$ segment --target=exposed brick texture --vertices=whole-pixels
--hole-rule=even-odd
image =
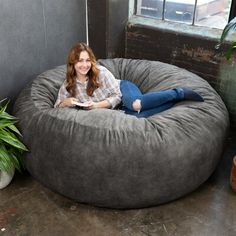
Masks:
[[[216,41],[202,37],[193,36],[186,34],[179,34],[175,32],[137,25],[128,25],[126,33],[126,58],[137,58],[142,59],[157,60],[179,66],[199,75],[208,81],[212,86],[217,88],[217,83],[219,72],[219,66],[225,59],[220,53],[215,50]]]

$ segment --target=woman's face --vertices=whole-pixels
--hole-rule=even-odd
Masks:
[[[83,76],[87,75],[88,72],[91,68],[91,61],[89,55],[87,51],[82,51],[80,54],[79,60],[75,65],[75,69],[78,77],[79,76]]]

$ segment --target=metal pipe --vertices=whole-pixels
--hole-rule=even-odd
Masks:
[[[192,25],[195,25],[195,18],[197,6],[197,0],[195,0],[194,10],[193,15]]]
[[[166,0],[163,0],[163,4],[162,15],[162,20],[165,20],[165,12]]]
[[[89,41],[88,28],[88,4],[87,0],[86,0],[85,4],[86,2],[86,44],[89,45]]]

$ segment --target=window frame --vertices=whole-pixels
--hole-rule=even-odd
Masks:
[[[138,0],[130,0],[130,7],[129,16],[134,15],[144,17],[148,17],[146,16],[142,16],[137,14],[138,2]],[[236,16],[236,0],[232,0],[230,10],[228,22]],[[195,23],[195,15],[197,3],[197,0],[195,0],[194,10],[194,14],[192,24],[187,24],[189,25],[196,26]],[[164,21],[164,12],[162,12],[162,19],[157,19]],[[165,7],[166,0],[163,0],[163,7]],[[168,21],[173,22],[175,21],[168,20]],[[207,27],[210,28],[212,27]],[[152,18],[151,16],[150,18]],[[181,21],[180,23],[182,23]],[[204,27],[203,25],[202,27]]]
[[[233,19],[236,15],[236,0],[232,0],[230,11],[229,17],[229,21]]]

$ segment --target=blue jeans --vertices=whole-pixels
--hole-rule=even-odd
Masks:
[[[121,80],[120,84],[120,88],[122,95],[122,104],[123,102],[122,110],[124,110],[126,114],[129,114],[134,115],[137,117],[147,117],[166,110],[170,108],[178,101],[182,98],[183,98],[183,94],[177,89],[172,89],[155,92],[151,92],[144,94],[143,94],[135,84],[129,81],[125,80]],[[132,105],[133,103],[138,98],[141,102],[141,108],[140,112],[138,112],[134,110]]]

